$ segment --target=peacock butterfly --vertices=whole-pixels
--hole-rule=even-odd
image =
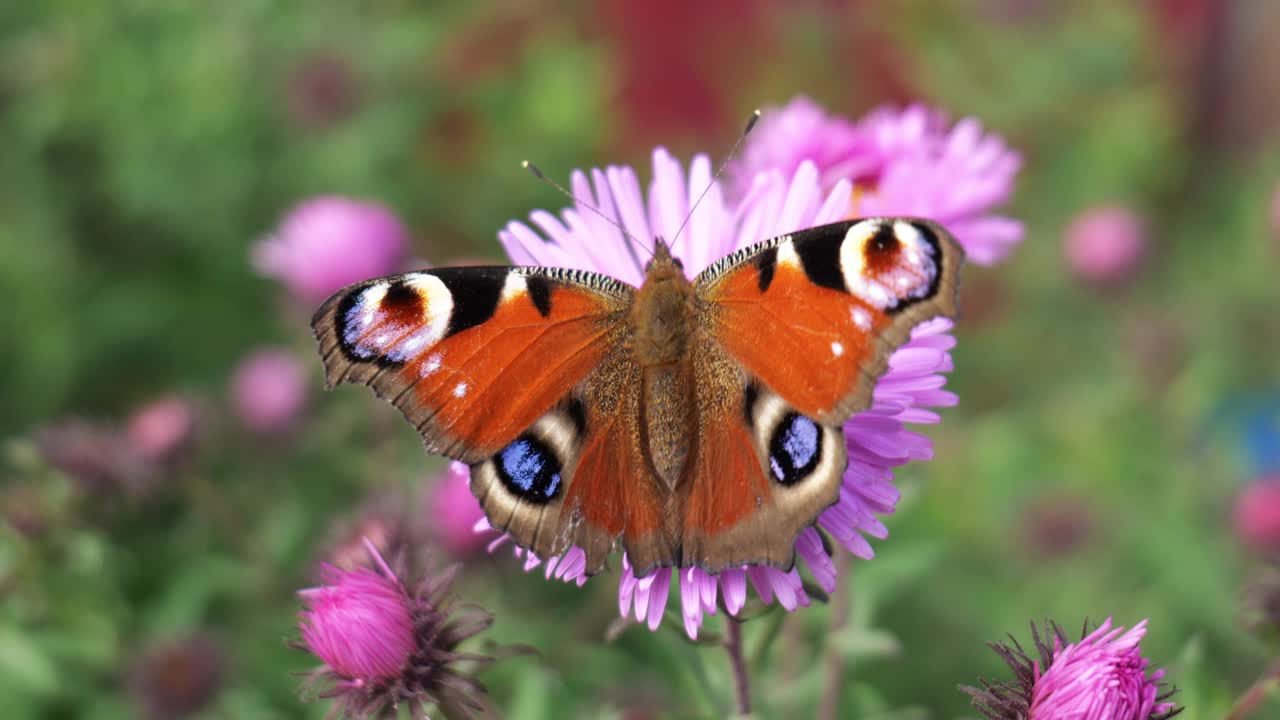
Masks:
[[[619,540],[639,577],[660,566],[699,567],[711,573],[751,563],[791,568],[796,536],[837,500],[848,455],[840,424],[871,403],[871,393],[894,351],[924,319],[954,315],[962,251],[949,233],[935,222],[908,218],[863,218],[805,229],[736,251],[689,281],[667,245],[659,238],[639,289],[602,274],[541,267],[446,267],[374,279],[349,286],[324,302],[312,320],[329,387],[345,382],[364,384],[397,407],[422,435],[427,450],[471,464],[473,490],[492,525],[544,558],[581,546],[588,574],[599,571]]]

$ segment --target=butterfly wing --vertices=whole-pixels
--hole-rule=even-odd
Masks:
[[[441,268],[370,280],[345,288],[325,302],[312,319],[329,387],[346,382],[369,385],[377,395],[393,403],[419,431],[428,450],[474,464],[499,452],[561,401],[601,362],[619,328],[632,288],[606,276],[578,271],[528,267],[486,267],[478,268]]]
[[[871,218],[820,226],[770,240],[730,255],[698,276],[695,287],[707,306],[704,321],[713,337],[753,375],[802,413],[823,423],[836,424],[869,405],[874,384],[886,369],[890,353],[908,339],[912,328],[928,318],[955,314],[958,272],[964,254],[948,232],[935,222],[911,219]]]
[[[625,533],[636,553],[669,559],[673,550],[661,529],[664,504],[641,457],[634,419],[639,413],[639,370],[627,353],[624,316],[634,289],[607,276],[579,271],[531,267],[439,268],[362,282],[337,293],[318,310],[312,321],[330,387],[345,382],[368,384],[377,395],[392,402],[419,431],[428,450],[472,463],[472,487],[492,525],[544,558],[578,545],[587,552],[587,572],[601,569],[617,538]]]
[[[685,487],[681,563],[716,570],[748,561],[790,567],[796,535],[837,499],[848,455],[839,425],[852,414],[869,406],[875,383],[886,370],[890,353],[908,339],[913,326],[931,317],[954,314],[962,251],[943,227],[923,220],[873,218],[839,223],[796,232],[738,251],[705,271],[696,280],[704,336],[697,350],[715,361],[702,361],[698,388],[701,425],[698,452]]]

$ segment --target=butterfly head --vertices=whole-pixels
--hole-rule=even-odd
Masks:
[[[685,277],[682,261],[672,255],[669,245],[662,237],[656,237],[651,259],[645,264],[646,279],[651,282],[656,280],[669,279],[673,276]]]

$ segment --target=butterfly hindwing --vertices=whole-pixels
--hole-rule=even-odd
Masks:
[[[954,315],[958,272],[964,254],[947,231],[935,223],[918,219],[871,218],[832,224],[795,232],[737,252],[701,273],[695,284],[708,309],[705,314],[709,334],[754,376],[801,413],[827,425],[838,424],[869,405],[874,384],[887,367],[889,354],[908,339],[912,328],[923,320],[940,315]]]
[[[381,397],[392,402],[420,432],[429,451],[473,463],[497,453],[558,403],[597,366],[609,347],[617,340],[631,287],[606,276],[576,271],[535,268],[486,267],[433,269],[376,279],[353,285],[331,297],[312,318],[330,387],[345,382],[367,384]]]
[[[795,537],[837,499],[847,457],[843,435],[838,428],[826,426],[796,411],[777,395],[740,371],[735,374],[725,373],[698,383],[700,425],[698,447],[682,490],[681,565],[695,565],[712,572],[747,564],[766,564],[789,569],[793,563]]]
[[[566,399],[507,447],[472,467],[472,486],[493,526],[510,534],[516,542],[544,558],[556,556],[575,545],[585,551],[585,573],[592,574],[601,569],[620,538],[631,557],[655,564],[671,564],[675,553],[667,529],[667,499],[642,453],[636,420],[640,412],[641,369],[631,360],[622,342],[605,355],[595,370]]]

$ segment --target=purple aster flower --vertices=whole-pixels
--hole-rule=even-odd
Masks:
[[[880,108],[856,123],[828,114],[812,101],[800,95],[782,108],[765,111],[758,126],[744,145],[741,160],[734,165],[734,190],[740,196],[748,192],[760,172],[780,170],[787,176],[805,160],[816,164],[824,190],[832,189],[839,180],[852,181],[856,198],[850,216],[904,215],[931,218],[946,226],[965,249],[969,260],[982,264],[994,264],[1023,238],[1022,223],[989,212],[1008,200],[1022,159],[997,136],[985,133],[977,121],[969,117],[950,127],[942,114],[915,104],[904,109]]]
[[[408,243],[408,231],[391,211],[379,205],[337,196],[319,196],[300,204],[285,217],[278,231],[255,246],[252,251],[252,262],[260,273],[279,279],[289,290],[308,305],[317,305],[334,292],[353,282],[395,272],[406,255]]]
[[[1149,661],[1141,655],[1139,644],[1146,632],[1146,619],[1127,631],[1121,627],[1113,627],[1110,617],[1092,633],[1083,633],[1079,643],[1070,644],[1059,626],[1052,623],[1046,626],[1044,636],[1032,625],[1032,638],[1038,657],[1033,658],[1011,637],[1012,645],[994,644],[990,645],[1014,671],[1015,681],[995,683],[980,679],[982,688],[961,687],[971,697],[973,705],[989,720],[1164,720],[1180,713],[1181,709],[1168,700],[1176,690],[1163,690],[1163,669],[1148,673]]]
[[[493,619],[488,613],[471,605],[456,611],[448,592],[454,572],[426,578],[413,589],[406,588],[370,541],[365,545],[377,569],[359,568],[348,572],[329,565],[324,568],[324,586],[299,591],[308,608],[300,613],[301,648],[317,656],[325,665],[311,673],[311,682],[322,686],[320,697],[337,699],[335,710],[344,717],[364,719],[383,716],[403,703],[409,706],[414,716],[422,716],[425,705],[436,704],[447,717],[476,717],[487,711],[481,684],[455,666],[462,662],[487,663],[492,658],[457,651],[458,644],[488,627]]]
[[[486,545],[486,537],[473,531],[477,522],[485,517],[475,496],[469,489],[469,468],[463,463],[452,461],[429,491],[426,500],[433,522],[432,530],[435,537],[454,557],[463,558],[475,553]]]
[[[573,194],[620,221],[632,238],[674,237],[673,254],[681,259],[690,278],[729,252],[780,234],[849,217],[853,211],[852,183],[845,178],[826,189],[816,164],[802,160],[792,175],[776,170],[761,171],[739,200],[730,200],[718,183],[712,184],[711,162],[704,156],[696,156],[687,173],[667,151],[658,148],[653,155],[654,175],[646,195],[632,169],[618,166],[573,175]],[[838,502],[820,515],[816,525],[847,550],[864,559],[875,555],[866,537],[884,538],[888,531],[876,515],[892,513],[899,499],[891,469],[908,461],[931,459],[932,447],[929,439],[906,428],[908,423],[936,423],[940,418],[931,408],[955,405],[956,396],[942,388],[951,365],[951,321],[940,318],[917,326],[910,340],[890,357],[889,369],[876,386],[872,406],[845,423],[849,460]],[[661,568],[637,578],[624,554],[619,594],[620,611],[656,629],[674,587],[678,590],[686,632],[695,637],[705,615],[717,613],[720,595],[729,614],[736,615],[746,602],[749,587],[766,603],[776,602],[789,611],[811,603],[798,570],[804,566],[827,593],[836,587],[835,569],[818,530],[810,527],[796,538],[797,567],[785,572],[768,566],[731,568],[713,576],[697,568]],[[515,221],[498,234],[513,261],[520,264],[568,267],[603,272],[638,286],[642,279],[641,270],[619,229],[580,205],[557,216],[541,210],[530,215],[535,229]],[[546,576],[583,584],[584,555],[577,547],[544,563]],[[698,195],[711,188],[679,237],[675,233]],[[528,571],[544,564],[542,558],[518,549]],[[491,550],[506,541],[505,535],[491,543]],[[476,527],[489,530],[483,518]]]

